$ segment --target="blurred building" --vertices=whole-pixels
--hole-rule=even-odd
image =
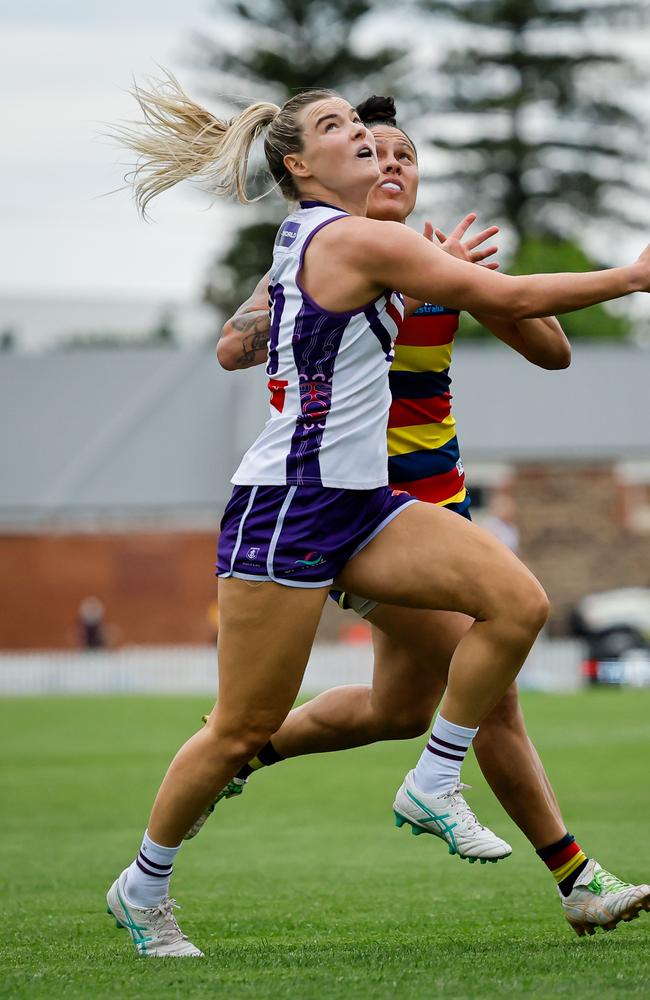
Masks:
[[[80,602],[92,594],[102,601],[115,643],[211,642],[213,638],[214,564],[218,521],[230,491],[229,478],[243,451],[267,416],[264,371],[226,373],[219,368],[212,352],[149,349],[0,357],[0,647],[66,647],[76,643],[75,622]],[[490,346],[459,346],[454,366],[454,402],[459,436],[477,521],[495,516],[505,522],[504,536],[518,539],[519,554],[545,584],[554,605],[553,629],[562,631],[570,608],[584,593],[650,583],[650,352],[626,346],[587,346],[575,348],[572,368],[558,372],[542,372],[508,350]],[[327,609],[330,635],[337,630],[338,611]]]
[[[78,605],[89,595],[95,595],[104,605],[113,643],[213,642],[214,627],[209,614],[217,592],[214,571],[218,519],[229,490],[228,476],[238,456],[238,421],[247,434],[246,415],[235,418],[234,401],[239,389],[238,376],[227,378],[210,351],[146,350],[128,349],[25,356],[11,355],[0,358],[0,447],[2,482],[0,489],[0,645],[6,648],[61,647],[76,645]]]

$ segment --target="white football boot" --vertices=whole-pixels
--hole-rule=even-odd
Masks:
[[[593,935],[598,926],[606,931],[613,930],[620,921],[628,922],[636,918],[642,910],[650,911],[650,886],[646,884],[638,885],[627,884],[602,868],[594,859],[590,859],[587,865],[577,878],[571,893],[565,897],[560,893],[562,907],[566,918],[578,936]]]
[[[448,853],[475,863],[478,858],[483,865],[489,861],[494,863],[512,854],[512,847],[487,828],[481,825],[461,794],[461,790],[470,787],[459,783],[443,794],[427,794],[416,788],[413,779],[414,772],[410,770],[398,791],[393,807],[396,825],[400,827],[408,822],[413,835],[429,833],[445,841],[448,846]]]
[[[125,869],[107,892],[107,912],[113,916],[118,927],[124,927],[129,930],[137,952],[140,956],[155,957],[203,957],[203,953],[182,933],[172,910],[178,906],[173,899],[165,898],[160,905],[150,908],[137,907],[126,900],[124,888],[128,869]]]

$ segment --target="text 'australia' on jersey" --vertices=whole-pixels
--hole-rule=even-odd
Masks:
[[[424,304],[404,321],[395,344],[395,359],[389,375],[389,381],[392,397],[388,427],[389,482],[392,487],[404,490],[421,500],[443,505],[469,503],[451,403],[449,368],[451,364],[454,340],[459,321],[459,312],[438,305]]]
[[[386,441],[387,418],[391,400],[387,374],[394,357],[393,343],[403,316],[402,296],[388,292],[357,310],[339,313],[321,308],[301,287],[300,274],[308,244],[320,229],[348,216],[344,211],[320,202],[305,202],[283,222],[276,237],[270,279],[271,322],[267,370],[271,412],[263,430],[244,457],[231,482],[241,485],[313,485],[349,489],[373,489],[387,484]]]

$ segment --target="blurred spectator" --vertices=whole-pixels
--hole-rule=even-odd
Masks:
[[[91,650],[105,648],[107,644],[105,622],[105,611],[102,603],[97,597],[89,596],[82,600],[80,605],[77,619],[78,637],[79,644],[82,649]]]
[[[506,492],[497,492],[492,499],[487,516],[482,523],[483,527],[494,535],[516,554],[519,548],[519,532],[516,522],[516,504],[512,496]]]

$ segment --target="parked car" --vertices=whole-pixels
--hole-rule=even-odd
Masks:
[[[574,607],[571,617],[571,626],[573,634],[583,639],[586,645],[585,656],[582,666],[583,677],[591,684],[629,684],[635,686],[650,686],[650,588],[621,588],[620,589],[588,595]]]

